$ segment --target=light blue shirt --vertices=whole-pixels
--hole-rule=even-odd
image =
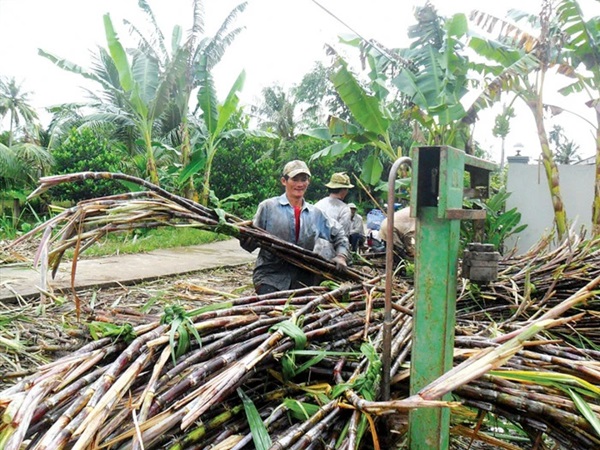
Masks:
[[[318,237],[331,241],[337,254],[342,255],[347,258],[349,254],[349,245],[348,238],[342,227],[328,219],[324,213],[314,206],[304,201],[301,211],[299,236],[296,242],[294,209],[285,193],[281,196],[268,199],[260,203],[253,220],[254,225],[281,239],[312,251],[315,247]],[[274,255],[267,250],[261,248],[256,263],[253,276],[253,281],[256,286],[263,284],[269,284],[281,290],[288,290],[292,283],[300,277],[306,277],[306,271],[291,264]],[[258,247],[257,243],[242,246],[248,251],[252,251]]]

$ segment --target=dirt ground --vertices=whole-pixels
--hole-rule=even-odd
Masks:
[[[46,299],[45,304],[41,304],[39,299],[32,299],[16,304],[0,304],[0,355],[0,390],[12,384],[21,377],[34,372],[39,365],[47,363],[78,349],[92,338],[92,332],[99,323],[128,324],[135,326],[160,320],[166,306],[175,305],[191,310],[209,304],[254,294],[251,279],[253,263],[246,265],[200,271],[178,277],[169,277],[135,285],[83,290],[63,296]],[[77,307],[79,303],[80,319],[77,319]]]

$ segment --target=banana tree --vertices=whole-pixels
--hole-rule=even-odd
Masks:
[[[202,171],[202,185],[200,199],[201,204],[207,205],[210,197],[210,181],[213,161],[222,141],[228,139],[248,135],[277,139],[277,136],[271,133],[257,130],[244,130],[240,128],[227,128],[232,125],[232,120],[238,110],[239,102],[239,94],[242,90],[245,79],[245,71],[242,71],[233,84],[223,104],[219,104],[213,78],[209,68],[207,57],[205,54],[201,59],[197,76],[200,86],[197,96],[198,104],[201,113],[198,117],[194,117],[197,135],[192,136],[191,141],[197,143],[194,150],[191,154],[190,161],[182,170],[179,177],[179,182],[184,183],[197,173]]]
[[[197,77],[203,56],[210,71],[221,59],[229,46],[242,31],[244,27],[232,27],[236,19],[246,8],[248,2],[242,2],[231,10],[217,31],[213,36],[205,36],[205,1],[193,0],[192,24],[184,40],[181,26],[176,25],[173,30],[170,52],[150,7],[146,0],[140,0],[139,5],[152,27],[150,36],[146,36],[136,28],[132,27],[133,34],[139,38],[138,48],[158,61],[162,72],[173,80],[173,88],[171,94],[172,102],[167,113],[160,118],[160,127],[170,138],[171,144],[179,148],[179,166],[186,167],[189,163],[192,150],[189,119],[190,109],[190,98],[194,89],[198,88],[201,81]],[[189,198],[196,197],[193,181],[193,177],[189,177],[183,188],[183,195]]]
[[[565,67],[561,51],[563,47],[562,34],[556,26],[556,17],[553,13],[550,0],[544,0],[540,16],[533,17],[519,12],[513,12],[510,17],[516,22],[527,19],[529,23],[537,23],[539,35],[533,36],[516,25],[482,12],[474,11],[471,17],[472,22],[492,35],[496,33],[496,41],[473,35],[470,41],[470,47],[480,55],[499,65],[489,70],[496,76],[487,86],[477,105],[499,99],[502,92],[512,92],[527,105],[534,117],[542,154],[542,162],[544,167],[554,211],[554,219],[558,240],[562,239],[567,232],[567,219],[560,189],[559,172],[550,145],[544,121],[544,90],[547,73],[552,66]]]
[[[398,115],[394,115],[390,107],[394,101],[388,98],[389,91],[385,87],[385,75],[383,71],[372,70],[370,75],[372,80],[369,92],[364,88],[358,79],[350,70],[346,61],[336,54],[330,78],[336,91],[348,109],[354,121],[345,120],[339,117],[329,116],[327,127],[317,128],[304,132],[304,134],[333,143],[312,156],[312,159],[323,157],[338,157],[350,152],[355,152],[367,146],[373,149],[365,161],[361,170],[361,179],[372,186],[380,182],[383,171],[383,160],[394,161],[402,155],[402,147],[394,147],[391,134],[393,121],[399,120]],[[375,60],[371,59],[372,64],[376,64]],[[328,50],[335,54],[334,49]]]
[[[467,33],[467,21],[464,14],[457,14],[444,21],[430,3],[417,10],[418,23],[409,29],[409,35],[415,39],[409,49],[385,49],[381,45],[359,39],[347,40],[346,43],[366,49],[365,60],[369,62],[372,94],[368,93],[348,69],[346,63],[338,57],[332,79],[339,95],[349,108],[357,125],[331,117],[328,129],[313,130],[311,135],[325,139],[337,138],[338,142],[314,156],[335,155],[361,148],[365,145],[371,145],[376,149],[366,162],[361,177],[366,181],[373,182],[379,179],[383,169],[379,157],[380,152],[393,161],[403,154],[401,149],[395,150],[390,141],[389,128],[394,122],[413,123],[413,142],[430,145],[444,144],[462,148],[471,153],[470,127],[474,117],[468,114],[462,103],[469,90],[471,81],[467,72],[473,66],[469,60],[460,50],[464,44],[460,41]],[[390,109],[391,103],[388,99],[393,88],[403,104]]]
[[[91,120],[113,121],[132,126],[140,139],[146,156],[146,174],[152,183],[159,185],[159,180],[155,153],[156,147],[152,137],[157,118],[161,116],[169,103],[169,96],[173,83],[172,77],[162,76],[158,61],[153,57],[137,49],[132,50],[132,56],[130,60],[116,33],[109,14],[103,16],[108,52],[101,48],[101,60],[108,66],[99,71],[89,71],[74,63],[39,49],[39,53],[63,69],[83,76],[100,84],[109,103],[95,105],[102,108],[101,113],[94,116]]]
[[[408,31],[416,39],[410,47],[399,51],[400,56],[412,63],[403,69],[393,80],[394,84],[409,101],[409,107],[406,112],[407,117],[419,124],[421,132],[419,142],[428,145],[449,145],[463,149],[468,153],[472,153],[470,126],[474,121],[475,116],[468,114],[463,105],[466,95],[474,85],[474,81],[469,76],[469,72],[474,66],[462,50],[464,44],[462,40],[467,36],[468,24],[465,14],[457,14],[445,20],[441,19],[430,4],[420,9],[421,13],[417,15],[419,22]]]
[[[575,80],[559,91],[565,95],[582,92],[588,93],[589,101],[585,104],[595,110],[596,122],[595,128],[596,136],[595,180],[594,197],[592,211],[592,233],[596,236],[600,235],[600,16],[585,20],[580,6],[576,0],[560,0],[556,7],[556,13],[560,27],[567,38],[565,46],[573,71],[565,72]]]

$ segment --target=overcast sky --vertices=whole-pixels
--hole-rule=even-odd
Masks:
[[[32,104],[41,111],[45,107],[60,103],[83,100],[85,94],[83,77],[65,72],[37,54],[38,47],[86,67],[90,60],[89,54],[99,45],[106,46],[102,15],[109,12],[117,32],[124,41],[128,38],[128,30],[121,20],[125,18],[137,25],[145,23],[135,0],[0,0],[0,75],[16,78],[31,95]],[[322,45],[326,43],[342,48],[337,42],[337,36],[351,31],[329,15],[312,0],[249,0],[249,8],[240,16],[238,24],[247,27],[226,53],[225,57],[215,70],[215,80],[222,100],[240,70],[246,69],[247,79],[243,94],[244,101],[250,104],[263,87],[278,83],[286,87],[299,82],[318,60],[326,58]],[[374,38],[389,47],[406,46],[406,28],[415,22],[413,11],[415,5],[422,5],[425,0],[317,0],[327,9],[365,38]],[[500,2],[483,2],[479,0],[434,0],[439,12],[446,16],[479,8],[496,15],[502,15],[510,8],[527,8],[531,12],[537,12],[540,2],[536,0],[504,0]],[[148,0],[165,35],[170,36],[173,25],[180,24],[186,31],[191,24],[192,0]],[[522,143],[526,146],[523,153],[534,158],[539,154],[534,122],[527,111],[519,110],[519,119],[507,141],[508,155],[512,154],[514,145]],[[594,143],[590,126],[567,116],[560,118],[570,137],[580,143],[582,156],[592,155]],[[206,7],[206,32],[211,35],[240,0],[204,0]],[[482,114],[482,123],[476,127],[476,139],[496,157],[499,153],[499,141],[491,136],[490,130],[495,112]],[[585,12],[591,15],[600,15],[600,2],[596,0],[579,0]],[[581,101],[573,107],[592,121],[593,115],[582,106]]]

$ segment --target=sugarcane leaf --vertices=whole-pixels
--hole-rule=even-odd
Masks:
[[[317,355],[310,359],[300,366],[294,371],[294,375],[297,375],[301,373],[311,367],[317,364],[326,357],[326,353],[324,352],[322,353]]]
[[[169,343],[170,343],[173,362],[175,365],[177,358],[177,343],[175,338],[177,333],[177,329],[179,326],[182,320],[181,318],[175,318],[171,323],[171,327],[169,333]]]
[[[589,404],[573,389],[569,389],[568,392],[578,409],[594,429],[598,436],[600,436],[600,421],[597,416],[591,408]]]
[[[299,401],[295,399],[290,398],[286,398],[283,402],[283,406],[291,413],[293,417],[299,420],[305,421],[318,412],[320,406],[313,404]]]
[[[295,360],[293,356],[288,353],[286,353],[281,360],[284,378],[288,380],[292,379],[295,376],[296,370]]]
[[[94,321],[87,325],[94,340],[96,340],[105,337],[114,337],[117,339],[121,339],[128,343],[133,341],[136,336],[135,330],[131,324],[116,325],[111,323]]]
[[[271,327],[271,331],[275,331],[280,330],[287,336],[291,338],[295,341],[295,349],[304,349],[307,342],[307,338],[302,329],[290,320],[285,321]]]
[[[358,445],[361,441],[364,436],[369,424],[367,418],[365,414],[362,414],[359,420],[359,423],[357,429],[357,435],[356,439]]]
[[[489,373],[506,379],[510,379],[542,385],[551,385],[566,392],[570,389],[582,389],[590,396],[597,398],[600,396],[600,388],[578,377],[567,374],[551,372],[525,371],[512,371],[496,370]]]
[[[252,401],[244,392],[241,388],[237,388],[237,392],[242,401],[252,436],[255,447],[258,450],[268,450],[271,446],[271,440],[266,427],[260,416],[260,415],[256,407]]]
[[[184,321],[182,321],[175,331],[178,333],[178,337],[176,349],[175,354],[175,360],[181,356],[186,352],[189,347],[190,340],[188,330],[186,326]]]
[[[333,387],[330,395],[332,399],[334,399],[338,397],[343,394],[343,393],[349,389],[352,389],[354,386],[354,384],[344,383],[340,384],[338,384]]]
[[[221,303],[210,304],[194,310],[188,311],[188,317],[192,317],[208,312],[212,312],[224,309],[232,308],[233,304],[232,302],[223,302]]]
[[[194,323],[190,320],[188,315],[186,323],[186,327],[189,331],[195,338],[199,345],[200,346],[202,346],[202,343],[201,338],[197,330],[194,325]]]

